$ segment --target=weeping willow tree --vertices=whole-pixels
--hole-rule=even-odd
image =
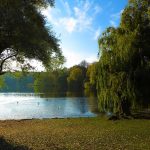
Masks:
[[[148,102],[148,98],[150,97],[150,40],[150,1],[144,0],[130,0],[127,6],[124,10],[121,17],[121,22],[118,28],[109,27],[106,30],[98,40],[99,46],[100,51],[99,52],[100,57],[98,69],[98,84],[97,84],[99,103],[99,109],[104,110],[109,109],[110,111],[117,112],[121,114],[130,115],[130,108],[135,106],[136,103],[142,103],[146,101]]]

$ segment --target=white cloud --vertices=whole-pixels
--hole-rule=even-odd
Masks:
[[[74,7],[75,18],[77,21],[77,29],[78,31],[82,31],[88,29],[90,29],[92,25],[93,17],[92,17],[88,15],[89,8],[89,4],[85,4],[84,8],[83,9],[83,10],[77,7]]]
[[[61,28],[68,32],[68,33],[77,32],[88,31],[92,31],[93,33],[93,23],[96,16],[96,15],[102,11],[102,8],[98,5],[95,6],[93,2],[94,1],[87,0],[83,1],[79,0],[76,0],[76,4],[71,10],[71,8],[68,2],[64,0],[60,0],[65,11],[66,11],[66,15],[62,14],[60,9],[48,7],[45,11],[44,9],[42,12],[47,18],[48,22],[49,22],[58,27],[59,27],[61,23]],[[65,16],[62,16],[63,15]]]
[[[87,0],[86,0],[84,4],[83,5],[83,10],[86,12],[89,10],[92,5],[92,3],[91,3]]]
[[[59,25],[58,20],[57,22],[57,18],[61,13],[61,11],[59,9],[55,8],[54,9],[50,7],[49,7],[46,9],[42,10],[42,14],[47,18],[48,23],[51,23],[57,26]]]
[[[66,67],[70,67],[76,65],[78,65],[81,61],[85,60],[90,63],[97,61],[98,61],[98,59],[96,55],[87,54],[83,53],[78,53],[72,50],[65,49],[64,51],[63,49],[63,52],[66,58],[67,62],[65,64]]]
[[[94,8],[95,12],[95,14],[97,14],[101,12],[103,10],[102,7],[101,7],[98,5],[97,4]]]
[[[71,17],[67,18],[62,18],[59,20],[60,24],[64,25],[65,29],[70,33],[74,31],[76,27],[77,24],[77,20]]]
[[[68,16],[72,15],[71,14],[71,9],[67,1],[61,0],[61,2],[64,8],[67,13]]]
[[[94,40],[97,40],[101,33],[102,32],[100,26],[95,32],[94,36]]]
[[[71,17],[73,18],[68,17],[70,18],[65,18],[66,23],[63,25],[66,25],[65,27],[67,30],[68,31],[82,31],[86,29],[90,28],[90,27],[92,23],[92,19],[93,21],[92,17],[88,16],[88,12],[90,8],[90,4],[89,1],[86,1],[82,7],[83,8],[75,7],[73,8],[74,16]],[[70,21],[74,21],[73,22],[72,30],[70,30],[70,26],[68,26],[69,23],[70,25]]]
[[[93,18],[88,14],[91,6],[89,2],[90,1],[86,1],[82,7],[82,8],[77,7],[77,6],[73,8],[73,12],[74,16],[65,17],[59,18],[59,21],[58,21],[60,24],[64,26],[64,28],[67,32],[71,33],[75,31],[83,31],[87,29],[90,29],[92,25]]]

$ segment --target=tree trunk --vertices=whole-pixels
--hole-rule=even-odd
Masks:
[[[124,99],[122,99],[120,105],[121,111],[121,115],[126,116],[130,116],[131,114],[130,106],[131,106],[128,100]]]

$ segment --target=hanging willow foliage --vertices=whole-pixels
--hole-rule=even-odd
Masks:
[[[127,6],[122,14],[120,26],[117,28],[110,27],[106,29],[106,30],[98,40],[99,46],[100,51],[99,52],[100,57],[98,69],[98,79],[97,86],[99,102],[99,106],[100,110],[105,111],[107,110],[115,112],[119,112],[128,115],[130,112],[130,106],[135,107],[135,102],[144,102],[150,95],[147,89],[150,88],[150,37],[150,19],[149,15],[150,5],[150,1],[144,0],[131,0]]]

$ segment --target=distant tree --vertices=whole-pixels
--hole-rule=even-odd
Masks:
[[[14,60],[22,64],[22,68],[28,69],[31,65],[30,63],[25,60],[28,59],[35,59],[42,62],[45,67],[47,68],[51,68],[53,57],[54,56],[58,58],[62,64],[63,60],[64,62],[64,58],[62,55],[59,44],[59,41],[55,35],[52,31],[51,27],[47,27],[45,19],[41,12],[41,8],[45,8],[50,4],[52,7],[54,4],[54,0],[27,0],[29,1],[23,0],[1,0],[0,3],[0,75],[1,73],[2,75],[9,65],[7,65],[9,60],[12,62]]]
[[[150,25],[150,1],[144,0],[130,0],[127,6],[124,10],[122,14],[120,26],[117,28],[110,27],[106,29],[102,36],[99,40],[100,53],[100,58],[98,68],[98,87],[99,107],[104,110],[108,108],[112,108],[114,112],[118,112],[121,114],[130,115],[130,107],[135,105],[136,102],[143,102],[148,100],[150,96],[149,92],[150,86]]]
[[[67,91],[67,79],[68,73],[66,69],[59,69],[61,70],[57,70],[50,72],[46,72],[36,73],[34,82],[34,91],[37,93],[50,93],[54,92],[56,93],[60,92],[58,93],[63,93]]]
[[[58,74],[56,84],[56,91],[61,92],[66,92],[68,88],[67,80],[68,74],[68,69],[66,68],[61,69],[57,70]]]
[[[79,66],[86,68],[88,67],[89,63],[85,60],[84,60],[80,62]]]
[[[0,89],[5,87],[5,82],[3,77],[1,75],[0,77]]]
[[[0,84],[0,92],[33,92],[33,83],[34,81],[33,74],[31,73],[26,74],[26,75],[21,72],[16,72],[14,73],[7,73],[2,76],[0,76],[0,82],[2,79],[2,82]]]
[[[34,92],[37,93],[45,93],[54,92],[52,90],[54,87],[54,76],[48,72],[42,72],[38,74],[37,74],[35,79],[34,82]]]
[[[86,74],[86,69],[85,67],[77,66],[72,66],[74,67],[70,68],[69,75],[67,79],[68,83],[68,90],[72,92],[82,92],[84,88],[84,82]]]
[[[91,64],[90,64],[87,69],[86,76],[86,80],[84,84],[84,88],[90,90],[94,92],[96,92],[97,80],[98,70],[98,66],[97,68],[98,64],[99,63],[95,62]]]

